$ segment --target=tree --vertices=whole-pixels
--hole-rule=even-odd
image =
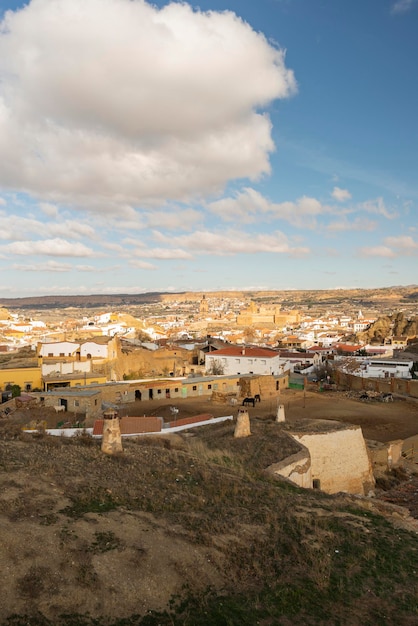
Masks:
[[[313,370],[317,380],[324,380],[332,382],[333,376],[333,368],[329,361],[326,361],[321,364],[316,366]]]
[[[220,360],[218,359],[214,359],[211,364],[211,365],[207,371],[207,374],[214,375],[223,375],[224,373],[224,366]]]
[[[21,396],[21,388],[19,385],[15,384],[11,386],[12,398],[13,396],[13,398]]]

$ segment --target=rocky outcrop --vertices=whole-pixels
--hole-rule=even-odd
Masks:
[[[380,344],[392,336],[397,337],[401,336],[414,337],[418,335],[418,315],[408,319],[401,311],[399,313],[387,316],[380,317],[366,330],[356,334],[356,340],[362,343]]]

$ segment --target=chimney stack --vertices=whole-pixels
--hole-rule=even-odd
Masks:
[[[101,449],[104,453],[111,455],[122,452],[123,452],[120,425],[120,420],[116,411],[112,410],[108,410],[103,413],[103,433]]]
[[[234,433],[234,437],[237,438],[247,437],[251,435],[249,414],[246,409],[240,408],[238,412],[236,425]]]

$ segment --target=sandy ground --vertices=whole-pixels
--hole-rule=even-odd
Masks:
[[[276,416],[278,403],[284,404],[286,420],[290,422],[301,418],[337,420],[361,426],[365,438],[385,442],[400,439],[405,439],[418,435],[418,401],[395,398],[394,402],[384,403],[375,400],[365,401],[350,398],[346,392],[307,392],[287,389],[281,395],[279,401],[275,398],[263,399],[254,407],[247,407],[251,418],[272,418]],[[209,413],[216,417],[227,415],[236,415],[239,407],[211,401],[207,396],[202,398],[168,399],[137,402],[124,407],[120,414],[131,415],[162,415],[166,421],[174,420],[170,407],[178,408],[178,418],[204,413]]]

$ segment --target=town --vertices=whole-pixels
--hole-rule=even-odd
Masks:
[[[355,388],[364,399],[377,394],[388,400],[394,392],[418,398],[416,372],[418,368],[417,307],[413,299],[409,306],[388,299],[386,290],[376,290],[377,303],[365,302],[367,294],[361,294],[361,301],[370,306],[362,311],[353,302],[348,306],[348,294],[338,294],[342,302],[331,305],[301,293],[286,294],[287,302],[283,305],[283,294],[227,293],[164,294],[140,305],[129,304],[110,311],[72,307],[48,310],[16,310],[0,309],[0,382],[1,394],[0,415],[6,416],[19,404],[37,405],[60,413],[54,421],[53,412],[42,422],[45,427],[91,427],[107,408],[129,412],[127,405],[140,401],[173,401],[204,397],[236,404],[255,396],[279,398],[285,388],[334,390],[338,383]]]
[[[370,516],[383,515],[396,535],[396,552],[411,550],[406,539],[399,547],[399,532],[416,531],[416,447],[418,398],[416,304],[384,298],[377,303],[354,302],[345,294],[339,294],[341,302],[322,304],[295,292],[286,304],[282,295],[222,293],[152,295],[147,303],[113,306],[37,308],[3,306],[0,310],[0,440],[5,538],[16,537],[16,521],[25,525],[26,541],[40,524],[42,540],[52,546],[37,568],[30,553],[15,576],[18,593],[7,598],[4,611],[26,612],[49,596],[52,573],[61,558],[72,565],[65,566],[65,583],[73,591],[60,594],[55,606],[44,610],[53,620],[80,593],[79,612],[84,613],[100,587],[100,602],[93,610],[94,614],[128,615],[138,610],[136,599],[123,584],[119,591],[120,607],[112,607],[112,588],[105,582],[109,568],[142,586],[152,568],[157,567],[157,581],[164,574],[162,607],[185,581],[194,588],[188,572],[197,570],[207,585],[214,579],[218,588],[238,580],[254,561],[245,556],[236,569],[233,557],[243,527],[253,547],[257,539],[241,517],[246,509],[257,533],[261,508],[264,521],[274,519],[264,545],[284,522],[286,506],[296,510],[292,527],[316,516],[321,502],[315,494],[334,496],[330,525],[335,515],[351,528],[355,521],[359,541],[365,542]],[[144,598],[146,610],[159,608],[156,584]],[[273,573],[276,559],[264,556],[263,568]],[[287,485],[305,492],[301,502]],[[318,586],[320,595],[327,575],[321,571]],[[256,503],[261,489],[268,506]],[[300,558],[306,559],[304,543],[299,541]],[[156,532],[155,523],[168,525],[166,530]],[[222,568],[216,566],[216,554],[222,554]],[[293,530],[284,532],[283,539],[290,542]],[[178,563],[190,564],[179,575]],[[57,489],[64,491],[65,499],[57,498]],[[340,545],[333,530],[332,545]],[[205,558],[195,551],[204,546]],[[303,533],[313,533],[309,522]],[[316,565],[309,574],[316,580]]]

